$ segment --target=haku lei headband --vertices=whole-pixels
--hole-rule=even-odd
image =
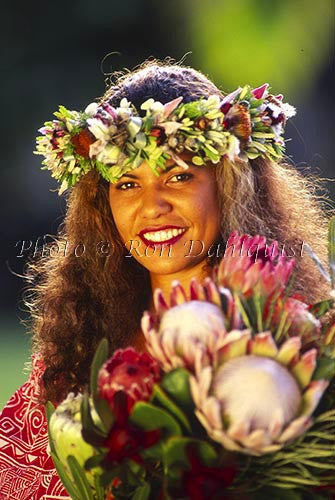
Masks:
[[[194,154],[192,161],[194,165],[203,165],[209,162],[216,164],[225,154],[233,161],[236,156],[245,161],[259,157],[265,157],[276,162],[283,154],[285,146],[283,136],[286,119],[295,115],[295,109],[287,103],[282,103],[282,95],[274,96],[268,93],[268,83],[252,90],[248,85],[233,92],[222,99],[215,95],[188,103],[182,103],[182,96],[165,104],[149,99],[140,106],[146,114],[141,118],[132,104],[123,98],[118,108],[114,108],[105,101],[100,104],[92,103],[83,112],[71,111],[62,106],[54,114],[57,119],[46,123],[39,131],[42,135],[37,138],[37,149],[34,153],[44,155],[43,168],[50,170],[52,176],[61,182],[59,194],[75,184],[79,178],[94,168],[109,182],[114,183],[124,174],[140,166],[145,160],[155,173],[159,174],[160,169],[164,170],[167,159],[171,159],[184,168],[189,167],[179,155],[184,152],[190,152]]]

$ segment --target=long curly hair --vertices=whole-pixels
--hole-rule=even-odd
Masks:
[[[69,391],[78,392],[87,384],[90,363],[101,337],[108,337],[111,351],[133,343],[143,310],[148,307],[151,291],[148,272],[133,259],[126,257],[126,250],[118,235],[109,204],[108,183],[92,170],[82,178],[69,194],[65,220],[50,251],[50,255],[28,264],[27,275],[30,284],[25,294],[25,301],[31,313],[33,337],[33,349],[42,355],[46,367],[43,377],[43,400],[61,401]],[[252,160],[247,164],[224,159],[215,167],[220,204],[218,208],[221,214],[221,243],[226,242],[231,230],[252,234],[262,234],[270,240],[275,239],[297,258],[295,291],[303,294],[307,301],[316,301],[328,292],[328,285],[323,283],[315,266],[307,256],[301,255],[302,242],[307,242],[324,263],[326,259],[327,217],[316,194],[317,181],[301,174],[289,164],[276,164],[263,159]],[[212,94],[223,95],[219,89],[201,73],[191,68],[151,60],[134,71],[120,75],[112,82],[102,100],[117,105],[124,96],[138,108],[142,102],[151,97],[164,103],[182,95],[185,103]],[[214,266],[215,258],[209,263]]]

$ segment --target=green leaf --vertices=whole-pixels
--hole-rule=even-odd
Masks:
[[[335,287],[335,216],[332,216],[329,222],[328,231],[328,242],[329,264],[329,270],[330,272],[331,286],[333,290]]]
[[[326,299],[314,304],[313,305],[310,310],[311,313],[318,318],[322,316],[333,307],[333,299]]]
[[[107,434],[113,424],[114,418],[107,401],[99,397],[98,392],[97,384],[99,371],[101,367],[108,358],[109,349],[108,348],[108,340],[104,337],[99,344],[96,352],[94,356],[91,368],[90,381],[90,388],[94,403],[94,406],[100,418],[103,425],[103,429]]]
[[[167,373],[160,384],[160,387],[164,389],[172,398],[175,402],[183,408],[191,410],[193,412],[194,408],[194,404],[193,399],[191,395],[189,383],[190,373],[186,369],[182,368],[178,368]]]
[[[286,489],[271,487],[263,488],[255,493],[251,495],[250,500],[269,500],[271,497],[271,500],[303,500],[302,494],[298,491],[290,489]]]
[[[94,398],[97,394],[97,386],[98,374],[100,369],[103,364],[108,358],[108,340],[104,337],[99,344],[95,354],[93,360],[91,368],[90,381],[90,387],[91,393]]]
[[[106,499],[106,495],[105,488],[102,487],[99,476],[94,476],[94,486],[96,498],[95,500],[104,500]]]
[[[313,380],[319,380],[323,379],[330,380],[335,377],[335,359],[323,358],[322,358],[318,360],[316,369],[313,375]]]
[[[210,444],[205,441],[193,438],[184,437],[180,438],[172,437],[165,444],[163,457],[165,473],[175,479],[180,476],[180,470],[189,467],[189,461],[186,454],[186,446],[191,445],[195,447],[200,461],[202,462],[204,466],[212,466],[217,461],[218,457],[216,450]]]
[[[96,467],[100,465],[101,461],[105,458],[108,452],[106,451],[101,453],[100,453],[91,457],[87,459],[84,465],[85,470],[89,470]]]
[[[101,398],[97,395],[94,399],[94,406],[101,420],[103,429],[102,430],[108,434],[115,420],[114,416],[108,403],[105,399]]]
[[[69,477],[63,465],[55,454],[51,453],[52,458],[56,469],[59,476],[66,490],[71,497],[72,500],[81,500],[81,496],[73,482],[73,479]]]
[[[162,389],[158,384],[155,384],[153,391],[153,400],[156,400],[178,419],[181,424],[191,433],[192,431],[190,424],[185,414],[173,401]]]
[[[84,394],[83,399],[81,403],[81,417],[83,432],[87,432],[95,434],[97,438],[104,440],[107,436],[107,432],[104,432],[96,426],[94,422],[91,414],[91,410],[89,398],[88,394]]]
[[[93,493],[90,485],[88,481],[86,476],[85,471],[80,465],[77,460],[72,454],[67,457],[67,461],[73,477],[75,483],[79,491],[80,497],[81,500],[94,500]]]
[[[49,425],[50,419],[55,410],[55,408],[53,404],[49,401],[48,401],[45,406],[46,408],[46,414],[48,423]]]
[[[105,438],[103,437],[98,433],[95,430],[91,429],[83,428],[81,432],[83,438],[85,442],[89,444],[95,448],[99,448],[103,447]]]
[[[169,467],[175,462],[177,462],[181,460],[187,464],[189,464],[185,448],[190,445],[196,448],[199,459],[203,464],[205,466],[212,467],[218,459],[218,455],[214,447],[205,441],[198,439],[187,437],[183,437],[179,438],[173,437],[167,441],[164,447],[164,457],[166,465]]]
[[[181,436],[182,432],[180,426],[173,416],[168,413],[164,410],[157,407],[150,403],[140,401],[135,404],[130,417],[130,422],[147,431],[158,429],[162,429],[167,436]]]
[[[92,418],[91,411],[90,403],[88,394],[84,394],[80,409],[81,411],[82,435],[85,441],[95,447],[102,447],[104,442],[109,432],[105,429],[105,425],[103,423],[103,430],[95,424]]]
[[[145,482],[145,483],[137,488],[132,498],[134,500],[147,500],[149,497],[151,489],[150,484],[147,482]]]
[[[105,472],[100,476],[100,483],[102,487],[106,487],[109,486],[113,479],[122,475],[122,468],[120,465],[116,466],[112,469]]]
[[[54,455],[57,455],[56,449],[55,448],[53,439],[52,435],[50,431],[50,420],[53,413],[54,413],[55,409],[54,405],[49,401],[48,401],[45,406],[47,419],[48,425],[48,431],[49,443],[51,451]]]

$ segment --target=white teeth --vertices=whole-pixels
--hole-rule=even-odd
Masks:
[[[180,229],[175,228],[173,229],[159,231],[155,231],[142,234],[148,241],[159,242],[167,241],[174,237],[179,235],[185,232],[187,230],[182,228]]]

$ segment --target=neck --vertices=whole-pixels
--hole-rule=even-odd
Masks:
[[[212,275],[212,269],[207,263],[201,262],[197,265],[172,274],[164,275],[158,275],[150,272],[150,277],[152,293],[157,287],[161,289],[165,298],[168,302],[171,289],[172,282],[176,280],[182,285],[185,291],[188,298],[189,298],[189,291],[190,283],[193,278],[197,278],[200,283],[207,277]]]

